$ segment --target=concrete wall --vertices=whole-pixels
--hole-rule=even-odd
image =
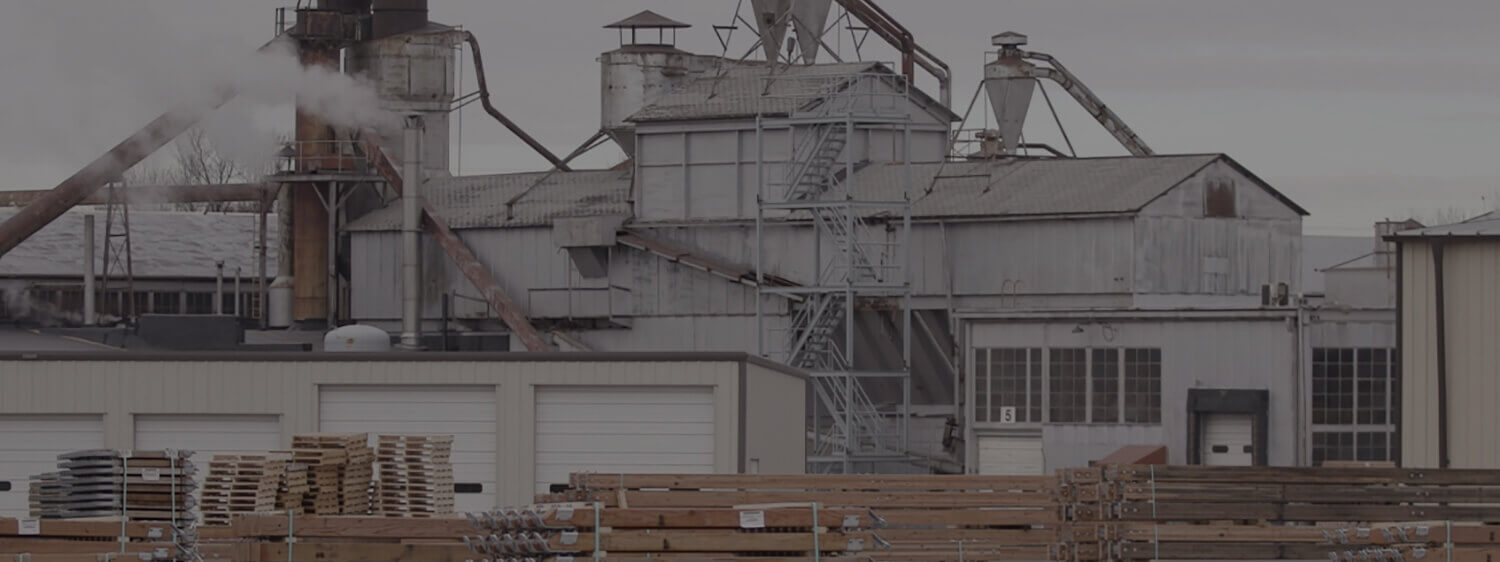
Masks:
[[[503,506],[530,503],[533,490],[535,435],[535,388],[540,385],[713,386],[715,410],[715,471],[725,473],[739,472],[741,444],[760,457],[762,469],[796,473],[802,461],[805,379],[756,364],[752,370],[743,357],[628,360],[620,357],[594,359],[576,354],[535,360],[451,354],[440,356],[383,355],[337,356],[321,355],[255,355],[245,359],[201,360],[193,356],[131,357],[111,359],[44,358],[35,361],[0,357],[0,414],[103,414],[106,448],[132,449],[136,414],[223,414],[280,416],[283,445],[289,445],[293,434],[319,431],[319,387],[331,385],[483,386],[494,387],[497,416],[495,428],[497,499]],[[751,414],[796,419],[795,429],[786,423],[749,423]]]
[[[1494,407],[1500,399],[1500,380],[1495,375],[1496,365],[1500,365],[1500,347],[1495,344],[1500,331],[1500,242],[1489,240],[1459,240],[1443,243],[1443,279],[1447,382],[1448,453],[1452,468],[1500,468],[1500,442],[1494,438],[1495,427],[1500,426],[1500,411]],[[1403,466],[1439,467],[1439,433],[1438,356],[1444,352],[1438,341],[1438,302],[1433,248],[1429,240],[1412,240],[1402,244],[1401,309],[1401,445]]]
[[[966,323],[965,419],[974,420],[974,348],[1161,348],[1162,352],[1162,408],[1160,424],[1041,424],[1048,469],[1080,467],[1126,445],[1166,445],[1173,465],[1187,463],[1188,414],[1187,397],[1189,388],[1268,390],[1270,394],[1268,458],[1271,465],[1294,465],[1297,461],[1302,423],[1297,344],[1292,312],[1267,312],[1261,313],[1216,313],[1206,312],[1158,313],[1107,312],[1085,315],[1076,314],[1050,320],[1020,317],[1005,319],[969,318]],[[974,434],[1038,424],[991,424],[969,423],[969,444]],[[1075,327],[1083,327],[1083,333],[1074,333]],[[975,462],[971,449],[969,462]]]

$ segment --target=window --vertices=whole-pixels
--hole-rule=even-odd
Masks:
[[[1327,461],[1391,461],[1392,436],[1395,429],[1391,417],[1391,388],[1395,367],[1393,350],[1382,348],[1314,348],[1312,354],[1312,458],[1314,465]]]
[[[1042,422],[1042,371],[1041,350],[1034,348],[998,348],[994,349],[976,349],[975,359],[977,399],[976,410],[978,421],[1002,421],[1002,408],[1015,407],[1015,422],[1029,423]]]
[[[1092,349],[1091,354],[1091,416],[1090,421],[1094,423],[1118,423],[1121,417],[1120,406],[1120,349]]]
[[[1124,422],[1129,423],[1150,423],[1155,424],[1161,422],[1161,349],[1125,349],[1124,354]]]
[[[1056,348],[1049,350],[1049,412],[1047,421],[1057,423],[1086,422],[1088,413],[1087,398],[1087,348]]]
[[[973,361],[975,382],[974,388],[975,422],[1053,423],[1161,423],[1161,349],[1123,348],[975,348]],[[1006,407],[1015,408],[1014,420],[1003,420],[1002,413]]]
[[[213,314],[213,310],[214,293],[210,292],[189,292],[187,295],[187,309],[181,312],[184,314],[197,315]]]

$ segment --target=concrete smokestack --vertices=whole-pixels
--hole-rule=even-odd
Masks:
[[[85,214],[83,226],[84,298],[83,325],[92,325],[96,324],[96,291],[95,268],[95,218],[93,214]]]
[[[402,179],[403,187],[403,231],[403,308],[401,346],[410,350],[420,349],[422,303],[420,239],[421,231],[421,191],[423,182],[422,151],[424,128],[422,116],[412,115],[407,117],[405,125]]]

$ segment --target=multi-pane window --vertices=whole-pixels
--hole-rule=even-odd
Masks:
[[[1048,421],[1056,423],[1088,422],[1087,359],[1087,349],[1079,348],[1055,348],[1049,350],[1048,382],[1050,386],[1048,396],[1049,400]]]
[[[1124,387],[1123,391],[1124,405],[1124,422],[1129,423],[1161,423],[1161,349],[1124,349]]]
[[[1393,350],[1381,348],[1314,348],[1312,354],[1312,459],[1315,465],[1327,461],[1384,461],[1392,458],[1391,442],[1394,429],[1391,416],[1392,386],[1396,367]]]
[[[974,356],[976,422],[1055,423],[1161,423],[1161,353],[1158,349],[1096,348],[978,348]],[[1005,418],[1006,408],[1014,408],[1013,418]]]

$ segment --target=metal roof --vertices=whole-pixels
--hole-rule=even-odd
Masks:
[[[253,277],[258,269],[258,215],[242,213],[152,212],[133,210],[131,214],[131,237],[134,275],[138,278],[214,278],[216,274],[215,260],[224,259],[226,275],[233,275],[237,266],[243,275]],[[81,276],[83,269],[83,217],[87,214],[95,214],[95,248],[96,272],[102,272],[106,216],[103,210],[74,209],[64,214],[8,253],[0,257],[0,277],[42,277]],[[276,222],[274,215],[268,218],[268,275],[275,276],[277,263]],[[0,220],[9,217],[15,210],[0,211]]]
[[[993,161],[916,164],[911,167],[915,217],[1035,218],[1072,215],[1125,214],[1137,212],[1206,166],[1221,159],[1233,162],[1223,154],[1064,159],[1006,159]],[[554,173],[534,189],[526,190],[546,173],[530,173],[436,179],[426,183],[428,201],[456,228],[498,228],[548,225],[555,218],[589,216],[631,216],[631,171],[579,171]],[[905,173],[902,165],[878,164],[856,171],[853,182],[859,199],[875,201],[900,200]],[[392,205],[356,221],[350,228],[357,231],[397,230],[401,225],[400,205]],[[505,204],[524,192],[508,215]],[[1258,185],[1280,198],[1270,185]]]
[[[644,10],[626,19],[604,26],[605,29],[661,28],[690,28],[689,24],[673,20],[649,10]]]
[[[1396,233],[1392,238],[1403,239],[1409,238],[1464,237],[1478,238],[1491,237],[1500,237],[1500,216],[1491,213],[1486,214],[1455,224],[1436,226],[1404,231]]]
[[[770,80],[768,89],[766,80],[770,75],[770,67],[760,64],[736,64],[727,68],[722,76],[706,75],[668,93],[629,117],[627,121],[640,122],[745,118],[760,115],[780,116],[788,114],[828,89],[828,83],[807,77],[826,76],[832,79],[864,73],[882,73],[896,76],[884,64],[872,62],[779,66],[776,75],[788,78]],[[958,117],[914,86],[910,91],[913,99],[941,117],[956,121]]]
[[[1216,154],[1199,155],[1057,159],[1002,159],[993,161],[919,164],[912,166],[914,199],[913,214],[917,216],[1019,216],[1081,214],[1125,213],[1139,210],[1204,167],[1225,156]],[[855,183],[866,198],[884,200],[899,199],[904,172],[899,164],[871,166],[855,174]]]
[[[631,171],[591,170],[553,173],[537,172],[430,179],[423,185],[424,197],[455,229],[536,226],[546,225],[556,218],[631,214],[630,195]],[[399,230],[402,221],[400,205],[394,204],[364,216],[350,225],[350,230],[359,231]]]

